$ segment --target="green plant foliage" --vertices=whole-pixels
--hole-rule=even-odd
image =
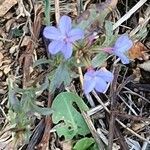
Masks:
[[[106,33],[104,44],[103,42],[102,47],[105,47],[112,46],[112,45],[115,41],[117,37],[117,35],[114,35],[113,32],[113,26],[112,22],[108,21],[105,21],[105,35]]]
[[[92,60],[92,65],[94,68],[97,67],[101,67],[102,64],[107,60],[108,56],[108,54],[106,52],[102,51],[100,51]]]
[[[51,82],[50,85],[49,90],[52,92],[54,92],[56,88],[60,88],[59,87],[62,83],[66,86],[68,86],[71,82],[73,77],[75,77],[75,72],[72,71],[70,66],[68,66],[68,64],[64,62],[65,63],[61,63],[55,71],[56,72],[51,72],[50,76],[49,78]]]
[[[84,138],[83,138],[77,142],[73,148],[73,150],[87,150],[91,147],[93,147],[93,146],[95,142],[96,141],[92,138],[88,138],[86,137]],[[93,148],[93,150],[94,150],[94,149]]]
[[[54,62],[50,59],[43,58],[39,59],[38,60],[34,62],[33,67],[36,67],[43,64],[52,64]]]
[[[88,149],[91,150],[100,150],[98,147],[98,146],[95,142],[94,145],[93,145]],[[102,145],[102,148],[100,147],[102,150],[104,149]]]
[[[64,136],[66,140],[68,139],[72,139],[73,137],[77,135],[81,135],[85,136],[86,135],[90,132],[80,112],[83,111],[87,111],[88,109],[88,107],[87,106],[79,96],[73,93],[69,92],[62,92],[64,93],[60,93],[54,100],[52,105],[52,109],[54,110],[52,117],[53,122],[56,124],[55,128],[59,136],[59,137]]]
[[[18,28],[14,28],[13,30],[12,28],[12,35],[14,38],[21,37],[23,33],[23,30]]]
[[[93,5],[79,17],[78,22],[77,21],[78,25],[77,23],[76,26],[81,28],[85,30],[86,33],[87,31],[87,33],[92,31],[93,32],[91,29],[92,28],[91,25],[95,24],[95,22],[101,26],[103,25],[105,18],[108,14],[110,11],[103,3],[100,7],[100,5]],[[93,29],[94,31],[94,28]]]
[[[37,88],[33,88],[33,87],[25,89],[19,89],[15,83],[15,82],[10,76],[9,80],[8,89],[8,105],[9,103],[8,119],[9,119],[12,126],[17,129],[22,129],[24,132],[24,137],[25,137],[29,138],[25,140],[29,141],[30,131],[30,127],[33,123],[35,117],[34,114],[35,112],[40,114],[43,115],[49,115],[53,112],[51,108],[46,108],[37,106],[36,101],[37,94],[40,93],[45,90],[48,86],[48,80],[45,80],[45,83],[39,87]]]

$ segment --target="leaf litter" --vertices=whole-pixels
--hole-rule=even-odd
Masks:
[[[115,0],[108,1],[101,3],[97,1],[69,1],[59,0],[60,15],[68,15],[73,19],[78,18],[74,23],[77,27],[81,27],[86,30],[87,35],[96,32],[100,38],[94,39],[92,44],[94,48],[90,47],[90,54],[86,53],[86,40],[84,46],[78,45],[81,51],[76,57],[80,59],[83,56],[88,55],[92,61],[93,68],[99,68],[105,66],[113,71],[115,78],[106,94],[92,92],[89,96],[84,95],[79,78],[86,71],[76,61],[72,60],[67,64],[63,63],[68,67],[62,77],[63,71],[59,70],[57,77],[55,76],[59,62],[63,58],[59,54],[56,58],[48,54],[48,47],[49,41],[43,37],[42,32],[45,26],[44,5],[45,1],[33,1],[11,0],[13,1],[2,0],[0,3],[0,34],[0,93],[1,102],[0,109],[1,113],[0,118],[1,125],[0,138],[0,149],[59,149],[85,149],[97,150],[106,147],[110,149],[127,149],[144,150],[148,149],[150,141],[149,127],[150,123],[149,99],[150,93],[150,86],[149,77],[150,73],[149,47],[150,43],[148,30],[149,26],[147,20],[149,14],[148,7],[148,3],[145,1],[144,5],[141,5],[139,11],[135,11],[134,14],[114,31],[112,26],[118,20],[129,10],[136,5],[136,1],[129,2],[127,1],[123,2]],[[115,57],[109,56],[102,51],[97,56],[95,54],[97,50],[101,50],[107,46],[113,46],[116,35],[121,34],[126,32],[131,33],[134,40],[134,45],[129,51],[129,57],[132,61],[129,65],[114,64]],[[74,92],[82,101],[74,104],[75,99],[70,101],[73,103],[68,105],[68,109],[77,110],[71,116],[72,119],[80,117],[85,120],[90,131],[90,134],[86,133],[78,132],[80,127],[80,119],[74,122],[73,131],[71,122],[67,118],[67,113],[65,119],[57,117],[59,110],[66,106],[65,100],[68,101],[67,96],[63,98],[59,98],[63,91]],[[55,25],[55,1],[51,1],[50,19],[51,23]],[[79,109],[83,103],[87,104],[89,110]],[[63,126],[66,121],[69,128],[63,130],[59,124]],[[88,99],[92,100],[94,105],[90,106]],[[51,118],[52,111],[56,111],[56,115]],[[40,58],[42,62],[34,67]],[[68,143],[66,135],[71,136]],[[106,24],[107,20],[113,24]],[[143,24],[142,29],[137,26]],[[97,47],[100,42],[102,47]],[[59,127],[59,132],[54,128]],[[91,144],[85,144],[90,140]],[[53,110],[54,104],[57,109]],[[77,70],[72,64],[78,67]],[[56,117],[57,122],[52,118]],[[79,68],[81,68],[81,72],[78,72]],[[52,87],[53,83],[57,84]],[[141,24],[141,18],[143,19]]]

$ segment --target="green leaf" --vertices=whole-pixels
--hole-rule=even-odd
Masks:
[[[110,36],[110,38],[113,34],[113,25],[111,21],[107,21],[106,19],[105,24],[106,36]]]
[[[105,29],[106,33],[104,34],[106,34],[104,44],[103,42],[102,47],[106,47],[111,46],[113,45],[115,41],[117,36],[115,35],[113,35],[113,26],[112,22],[108,21],[105,21]]]
[[[84,138],[83,138],[77,142],[73,148],[73,150],[86,150],[90,148],[92,144],[93,145],[95,142],[96,141],[92,138],[88,138],[86,137]]]
[[[108,58],[108,54],[106,52],[102,51],[100,51],[92,60],[92,65],[95,69],[95,67],[100,67]]]
[[[45,63],[50,64],[52,63],[52,60],[44,58],[40,58],[42,59],[38,59],[38,60],[34,62],[33,67],[34,67],[38,66],[42,64],[47,64]]]
[[[12,29],[11,32],[12,30],[12,35],[14,38],[21,37],[23,33],[23,29],[20,29],[16,27],[17,28]]]
[[[104,22],[105,18],[108,14],[111,11],[107,8],[109,7],[105,5],[107,4],[102,3],[101,5],[97,4],[98,5],[93,5],[85,11],[84,12],[81,16],[79,16],[76,26],[81,28],[87,33],[91,32],[92,33],[95,29],[96,28],[92,28],[92,25],[99,24],[97,25],[102,26]]]
[[[51,80],[49,89],[51,92],[55,91],[56,88],[60,88],[59,87],[63,82],[65,86],[67,86],[71,83],[72,79],[72,73],[70,69],[67,65],[66,63],[61,63],[63,64],[60,64],[56,70],[55,71],[55,72],[50,80],[50,82]]]
[[[54,111],[52,115],[52,119],[55,124],[57,124],[55,127],[57,132],[60,137],[64,135],[65,139],[71,139],[76,135],[86,135],[90,132],[82,116],[79,111],[87,111],[88,109],[88,107],[87,106],[79,96],[73,93],[69,92],[62,92],[64,93],[60,93],[54,100],[52,106],[52,108]]]
[[[94,144],[94,145],[89,148],[89,150],[100,150],[98,147],[97,143]],[[101,149],[103,150],[103,148],[104,150],[103,145]]]
[[[32,111],[36,112],[42,115],[49,115],[53,113],[53,110],[50,108],[43,108],[36,105],[32,105],[33,110]]]
[[[17,112],[18,111],[20,110],[20,103],[16,96],[16,90],[15,92],[16,87],[15,87],[13,79],[10,77],[8,79],[8,97],[9,105],[10,109],[12,109]]]

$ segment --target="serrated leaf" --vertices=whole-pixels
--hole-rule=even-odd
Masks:
[[[67,86],[71,83],[72,79],[72,73],[70,69],[67,65],[68,64],[63,63],[58,66],[58,67],[55,71],[55,72],[50,80],[50,82],[51,80],[49,89],[51,92],[55,91],[56,88],[60,88],[59,87],[63,82],[65,86]]]
[[[71,139],[76,135],[84,135],[84,136],[90,132],[82,116],[79,111],[87,111],[88,109],[88,107],[87,106],[79,96],[73,93],[69,92],[62,92],[64,93],[60,93],[54,100],[52,106],[52,108],[54,111],[52,115],[52,119],[55,124],[57,124],[55,127],[59,137],[64,136],[66,140],[67,139]]]
[[[73,148],[73,150],[86,150],[90,148],[93,143],[94,145],[95,141],[93,138],[89,138],[85,137],[86,138],[83,138],[77,142]]]
[[[99,67],[107,60],[108,56],[108,54],[102,51],[100,51],[92,60],[92,65],[95,69],[95,67]]]

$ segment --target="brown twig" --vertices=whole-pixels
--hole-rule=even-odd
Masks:
[[[117,95],[116,93],[117,85],[117,81],[119,74],[120,68],[119,66],[115,66],[114,75],[114,79],[112,83],[110,91],[111,91],[110,94],[111,92],[110,96],[111,94],[111,103],[110,101],[111,105],[111,112],[110,116],[109,129],[109,133],[108,146],[108,150],[112,150],[113,142],[114,133],[115,125],[115,114],[113,112],[116,108],[116,99]]]
[[[116,111],[113,112],[115,113],[117,117],[125,119],[130,119],[136,121],[150,121],[150,118],[146,118],[141,116],[138,116],[130,115]]]
[[[116,117],[116,121],[124,128],[130,132],[135,136],[142,140],[147,142],[150,143],[150,141],[143,137],[138,134],[128,127],[118,119]],[[100,104],[102,105],[105,110],[109,113],[110,113],[109,109],[107,108],[100,98],[94,90],[92,93]]]
[[[121,150],[128,150],[129,149],[124,137],[123,136],[119,128],[118,124],[117,122],[114,128],[115,138],[117,138],[119,142]]]

